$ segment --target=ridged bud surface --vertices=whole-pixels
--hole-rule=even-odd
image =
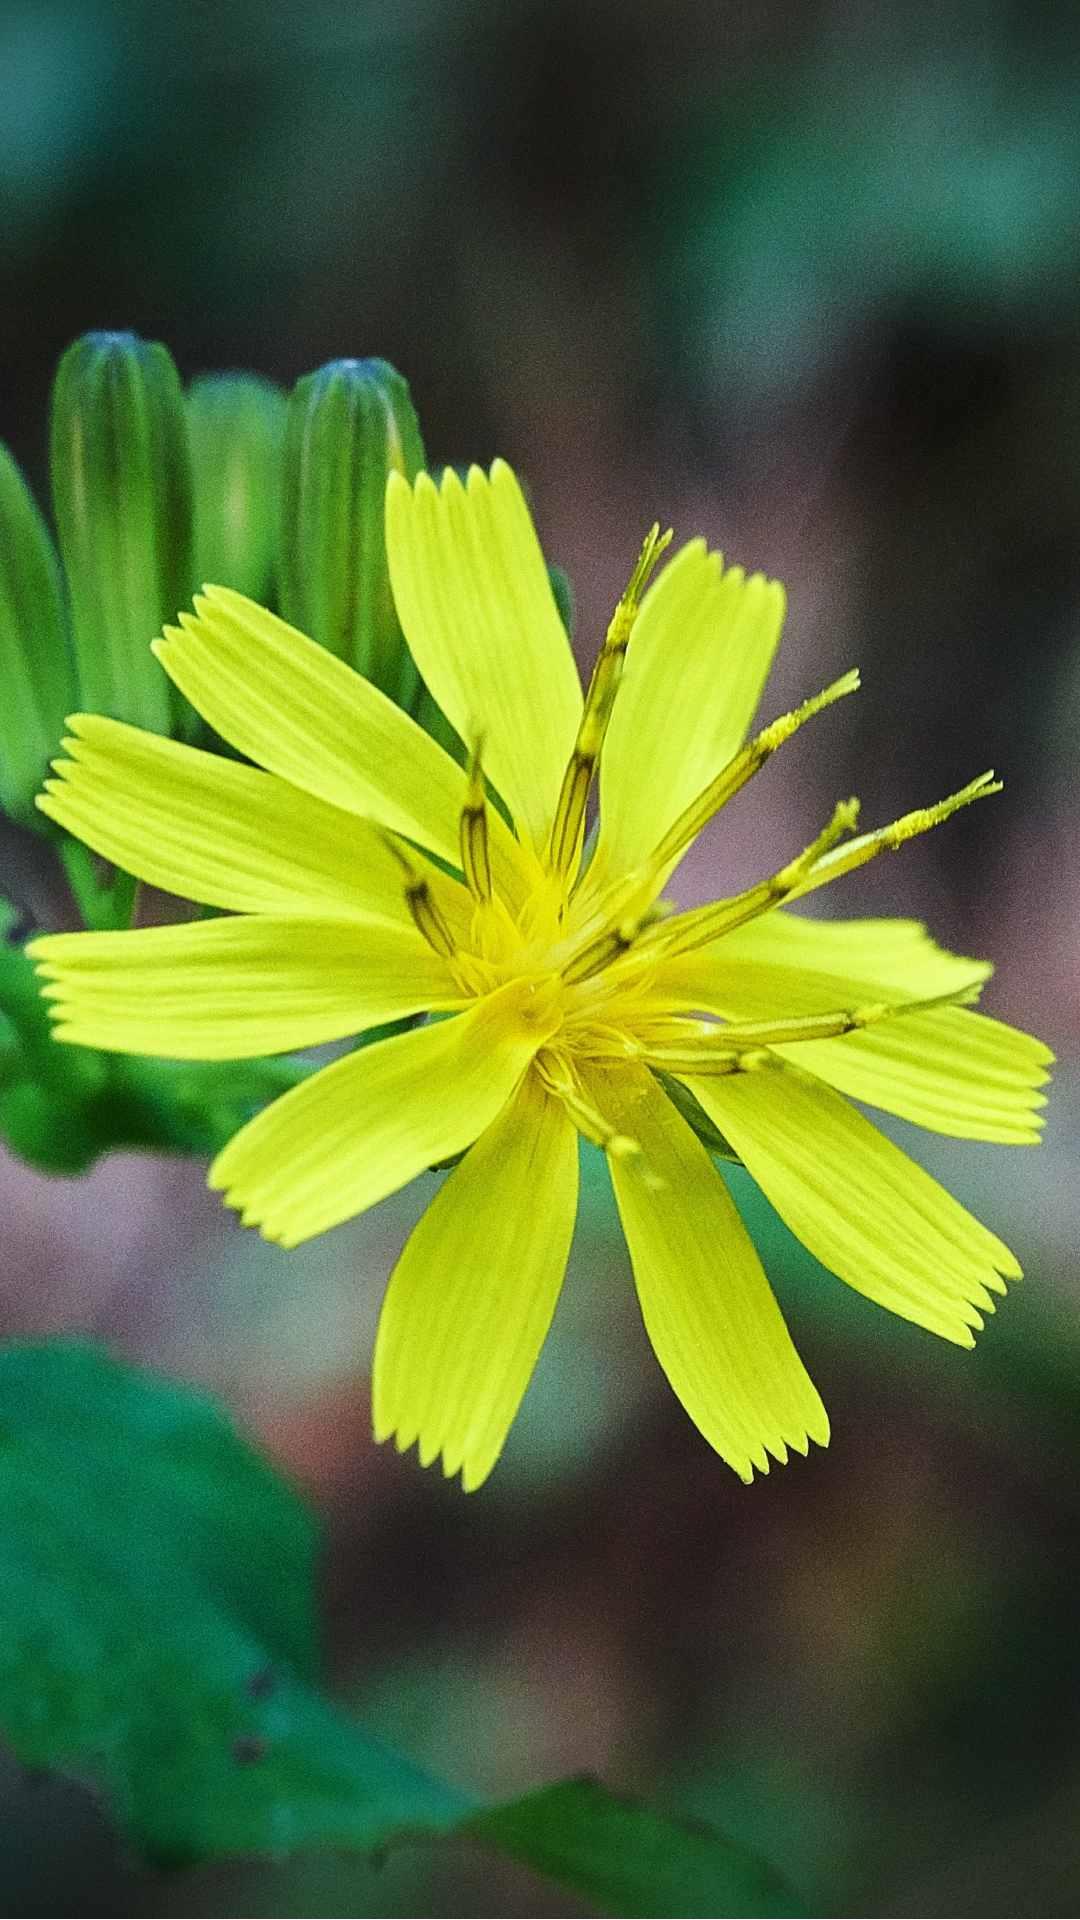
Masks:
[[[197,729],[196,719],[179,701],[150,651],[150,642],[190,601],[193,589],[191,473],[183,398],[176,369],[166,348],[128,333],[91,333],[76,341],[61,359],[53,389],[50,454],[54,514],[69,593],[72,640],[83,707],[162,732]]]
[[[228,585],[265,604],[272,591],[275,574],[286,403],[282,390],[253,374],[211,374],[192,381],[186,399],[194,496],[194,571],[198,582]]]
[[[387,570],[384,525],[386,480],[391,468],[412,479],[424,464],[424,446],[406,382],[386,361],[368,359],[334,361],[298,381],[288,404],[278,588],[283,616],[367,677],[408,711],[415,708],[420,684],[394,611]]]
[[[16,462],[5,447],[0,445],[0,805],[11,818],[42,832],[47,824],[33,803],[51,758],[57,753],[65,719],[76,703],[75,678],[69,644],[61,575],[53,542]]]

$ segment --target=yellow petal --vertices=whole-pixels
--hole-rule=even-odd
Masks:
[[[211,587],[195,601],[196,611],[154,643],[154,649],[175,684],[220,734],[243,753],[305,793],[394,830],[456,864],[460,811],[467,791],[464,771],[374,685],[283,621],[233,589]],[[522,856],[503,821],[491,818],[492,859],[498,882],[516,899],[521,891]]]
[[[981,1014],[950,1007],[895,1017],[867,1030],[830,1040],[778,1046],[777,1052],[850,1097],[949,1136],[1018,1145],[1037,1143],[1041,1134],[1045,1096],[1038,1090],[1047,1080],[1051,1051],[1034,1037]]]
[[[67,722],[73,734],[62,743],[71,758],[54,762],[56,774],[38,803],[42,811],[118,866],[155,886],[200,903],[247,912],[381,915],[411,925],[400,866],[376,828],[264,772],[100,716],[75,715]],[[438,895],[444,915],[456,916],[451,896],[459,894],[456,921],[462,925],[472,909],[464,890],[445,880]]]
[[[937,945],[923,924],[912,919],[882,918],[820,920],[778,908],[724,934],[712,947],[703,947],[675,965],[688,968],[688,977],[694,977],[695,970],[717,965],[723,978],[732,977],[737,963],[744,967],[747,980],[762,967],[777,967],[826,978],[822,993],[829,994],[836,979],[846,978],[872,984],[880,998],[922,998],[939,997],[991,976],[993,964],[953,954]],[[805,1012],[822,1010],[834,1002],[818,998],[807,1002]]]
[[[709,553],[701,539],[684,546],[645,595],[632,635],[602,755],[600,778],[601,825],[592,883],[632,868],[645,859],[672,824],[739,748],[752,720],[778,641],[786,607],[783,586],[735,567],[724,572],[720,555]]]
[[[258,1225],[266,1237],[291,1247],[367,1209],[431,1166],[470,1145],[493,1120],[556,1023],[547,1004],[527,982],[512,982],[457,1016],[381,1041],[336,1061],[279,1098],[238,1132],[213,1163],[208,1180],[241,1215],[244,1225]]]
[[[203,1060],[248,1057],[291,1050],[356,1034],[370,1026],[426,1010],[459,1005],[462,994],[447,965],[412,929],[389,924],[259,915],[129,931],[45,936],[27,948],[41,975],[57,1039],[128,1053]]]
[[[672,1006],[712,1013],[727,1019],[777,1018],[941,995],[980,983],[992,972],[989,964],[966,960],[939,949],[916,921],[817,923],[778,913],[733,932],[713,945],[667,963],[659,973],[656,990]],[[830,1039],[784,1043],[776,1051],[847,1094],[941,1133],[1013,1144],[1031,1143],[1038,1138],[1050,1050],[1028,1035],[963,1008],[946,1008],[897,1015],[861,1032]]]
[[[787,1065],[716,1078],[687,1078],[687,1083],[709,1116],[730,1141],[765,1194],[795,1234],[823,1264],[857,1290],[891,1310],[963,1346],[971,1346],[983,1312],[994,1310],[989,1290],[1005,1292],[1003,1276],[1018,1278],[1021,1271],[1011,1252],[923,1170],[835,1092]]]
[[[387,554],[396,608],[408,643],[428,688],[462,738],[470,745],[482,738],[484,768],[510,808],[518,828],[541,850],[547,837],[582,710],[581,687],[532,521],[514,473],[503,461],[495,461],[489,477],[474,465],[466,485],[448,468],[439,487],[423,472],[412,489],[400,474],[391,474],[387,494]]]
[[[759,1260],[722,1179],[694,1134],[645,1069],[590,1072],[586,1085],[607,1122],[642,1148],[641,1159],[608,1155],[611,1173],[647,1332],[673,1389],[703,1435],[744,1480],[751,1480],[753,1468],[768,1471],[767,1453],[785,1463],[789,1446],[806,1453],[809,1438],[826,1445],[829,1431],[826,1413],[794,1347]]]
[[[559,1296],[573,1232],[578,1188],[577,1133],[561,1104],[546,1093],[534,1075],[527,1074],[516,1094],[448,1178],[412,1234],[391,1279],[380,1320],[374,1360],[373,1412],[377,1440],[395,1436],[400,1451],[418,1441],[421,1463],[428,1466],[441,1452],[446,1476],[460,1472],[466,1492],[480,1486],[495,1465],[532,1374]]]

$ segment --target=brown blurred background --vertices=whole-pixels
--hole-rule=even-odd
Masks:
[[[850,882],[832,911],[915,913],[946,943],[998,962],[984,1008],[1040,1032],[1062,1055],[1044,1148],[974,1148],[890,1128],[1020,1252],[1028,1274],[968,1357],[882,1314],[821,1273],[738,1178],[734,1184],[835,1426],[831,1449],[743,1489],[689,1428],[647,1350],[602,1175],[595,1167],[557,1326],[502,1466],[474,1499],[369,1441],[368,1362],[383,1278],[425,1192],[287,1256],[242,1232],[203,1189],[201,1166],[121,1156],[70,1183],[0,1160],[3,1333],[84,1328],[158,1369],[208,1384],[307,1488],[326,1515],[328,1642],[335,1687],[370,1727],[436,1770],[507,1791],[581,1768],[718,1823],[774,1860],[820,1913],[1073,1912],[1080,1890],[1077,1586],[1080,1575],[1080,1284],[1078,1280],[1080,841],[1075,738],[1080,718],[1080,17],[1075,6],[592,0],[194,5],[4,0],[0,7],[0,431],[36,480],[44,476],[47,393],[57,355],[86,327],[132,328],[170,344],[183,374],[247,365],[287,383],[331,356],[380,353],[408,375],[433,460],[509,457],[528,480],[547,551],[573,578],[580,644],[591,649],[654,516],[785,579],[792,602],[786,647],[765,702],[772,714],[857,662],[865,692],[803,735],[725,817],[683,884],[734,886],[801,845],[841,793],[859,792],[871,824],[936,798],[993,765],[1006,793]],[[551,1892],[463,1853],[400,1859],[381,1876],[335,1860],[152,1880],[128,1867],[88,1805],[13,1786],[7,1912],[553,1913]]]

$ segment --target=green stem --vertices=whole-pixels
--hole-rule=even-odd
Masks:
[[[121,869],[115,869],[111,891],[112,926],[125,931],[133,925],[139,897],[141,883],[132,875]]]
[[[106,869],[110,877],[102,881],[96,856],[81,842],[65,835],[60,842],[59,855],[85,928],[97,931],[125,930],[131,925],[136,904],[139,884],[135,877],[120,868]]]

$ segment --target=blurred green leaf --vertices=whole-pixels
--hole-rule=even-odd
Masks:
[[[0,687],[0,804],[10,816],[36,831],[47,832],[46,820],[33,803],[52,756],[58,751],[64,720],[75,704],[75,678],[68,640],[60,569],[53,542],[19,469],[6,447],[0,444]]]
[[[666,1816],[634,1800],[615,1795],[588,1777],[563,1781],[517,1800],[486,1811],[469,1822],[472,1833],[566,1884],[605,1911],[624,1916],[791,1916],[802,1913],[789,1888],[771,1868],[706,1825]]]
[[[23,1763],[73,1772],[104,1789],[124,1830],[144,1853],[163,1862],[324,1844],[374,1847],[407,1822],[434,1824],[459,1816],[466,1803],[368,1741],[309,1689],[317,1666],[312,1595],[316,1530],[298,1498],[236,1435],[220,1412],[194,1393],[129,1369],[80,1344],[10,1348],[0,1354],[0,1489],[5,1519],[0,1555],[0,1721]]]
[[[231,586],[262,602],[269,597],[274,576],[280,512],[281,469],[287,401],[279,388],[252,373],[206,375],[191,382],[186,401],[194,493],[195,558],[193,572],[197,586],[209,582]]]
[[[773,1915],[795,1909],[769,1870],[710,1830],[651,1812],[586,1780],[569,1781],[502,1805],[484,1807],[367,1737],[312,1688],[317,1664],[313,1603],[316,1528],[299,1500],[202,1396],[117,1363],[82,1343],[0,1350],[0,1494],[6,1519],[0,1546],[0,1725],[23,1764],[76,1774],[104,1791],[125,1834],[148,1858],[175,1865],[224,1855],[332,1847],[372,1852],[407,1837],[467,1834],[560,1881],[614,1913]]]
[[[166,348],[129,333],[90,333],[73,343],[61,358],[53,388],[50,461],[54,513],[69,592],[72,636],[84,707],[165,733],[172,717],[189,727],[191,710],[176,696],[150,651],[150,642],[190,599],[193,585],[191,473],[183,399],[175,366]]]
[[[1036,50],[1021,79],[1009,33],[972,10],[958,7],[942,18],[941,37],[912,35],[901,13],[879,16],[869,28],[822,35],[786,66],[750,62],[717,115],[712,106],[681,116],[670,143],[670,167],[656,189],[659,325],[673,338],[693,385],[744,409],[792,391],[800,380],[823,373],[853,336],[871,336],[883,313],[929,312],[982,329],[1035,298],[1043,315],[1075,311],[1078,278],[1070,222],[1080,142],[1069,59],[1043,63]]]

